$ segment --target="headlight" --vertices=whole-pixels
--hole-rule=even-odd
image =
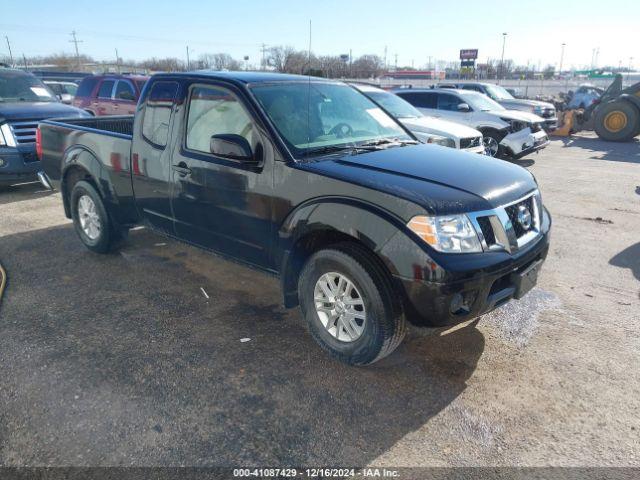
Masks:
[[[456,147],[455,142],[453,139],[441,136],[436,135],[432,135],[427,139],[427,143],[435,144],[447,147],[454,148]]]
[[[16,147],[15,139],[13,134],[10,128],[9,124],[5,123],[0,126],[0,146]]]
[[[438,251],[446,253],[463,253],[482,252],[482,247],[473,225],[465,214],[459,215],[431,216],[416,216],[411,219],[407,226],[423,240]]]

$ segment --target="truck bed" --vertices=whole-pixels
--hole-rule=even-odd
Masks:
[[[124,225],[136,218],[136,213],[131,182],[131,151],[134,116],[114,116],[76,119],[44,120],[39,126],[43,149],[41,161],[43,171],[56,189],[62,189],[65,194],[64,174],[71,169],[85,171],[99,181],[97,186],[100,190],[107,206],[118,206],[113,209],[116,222]],[[65,197],[65,211],[69,213]],[[104,184],[110,187],[102,190]]]

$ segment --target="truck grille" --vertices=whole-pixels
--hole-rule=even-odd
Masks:
[[[495,245],[496,241],[495,234],[491,225],[490,218],[487,216],[483,217],[478,217],[477,220],[486,243],[488,246]]]
[[[481,145],[481,137],[470,137],[466,138],[462,138],[460,141],[460,148],[463,149],[467,149],[471,148],[478,147]]]
[[[525,230],[521,224],[518,219],[518,212],[520,207],[523,206],[529,211],[532,216],[534,215],[533,196],[531,196],[523,201],[506,207],[505,210],[510,220],[517,238],[519,238],[526,234],[530,229]],[[533,225],[533,216],[531,220],[531,225]]]
[[[541,115],[544,118],[551,118],[555,117],[555,109],[553,108],[546,108],[542,110]]]
[[[40,120],[28,120],[30,121],[11,122],[10,125],[11,129],[18,144],[26,144],[35,143],[36,131]]]
[[[516,202],[490,210],[478,212],[467,213],[477,231],[485,251],[502,251],[513,252],[535,239],[540,234],[542,219],[542,205],[539,192],[537,191],[525,198]],[[522,211],[521,218],[518,218],[519,211]]]

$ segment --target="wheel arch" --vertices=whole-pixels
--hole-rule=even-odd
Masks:
[[[92,184],[104,199],[103,186],[100,181],[102,167],[95,154],[84,147],[78,146],[74,146],[67,150],[63,157],[60,189],[61,189],[65,215],[71,219],[70,194],[74,185],[80,180],[85,180]]]
[[[325,199],[301,206],[289,215],[279,231],[280,257],[278,261],[284,305],[289,308],[298,305],[297,279],[305,263],[312,254],[322,249],[338,245],[350,244],[357,248],[359,253],[370,257],[394,283],[392,277],[405,273],[385,248],[392,240],[402,236],[405,242],[412,242],[417,254],[420,250],[404,231],[408,230],[403,221],[391,213],[372,205],[352,199],[335,199]],[[406,249],[408,244],[404,243]]]

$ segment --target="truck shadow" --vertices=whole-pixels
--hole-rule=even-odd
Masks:
[[[134,232],[121,252],[102,256],[90,253],[78,242],[70,225],[0,237],[0,260],[8,271],[10,283],[0,310],[0,391],[11,391],[10,397],[0,395],[5,449],[0,448],[0,464],[46,463],[52,465],[77,463],[95,464],[172,465],[365,465],[387,451],[407,434],[419,430],[463,392],[484,350],[484,335],[471,324],[454,329],[411,334],[397,352],[376,365],[365,368],[347,367],[331,359],[314,344],[298,311],[281,309],[278,280],[144,230]],[[24,425],[18,432],[5,425]]]
[[[631,163],[640,163],[640,139],[636,138],[629,142],[607,142],[596,137],[592,137],[573,135],[573,136],[560,138],[565,148],[582,148],[592,154],[591,159]]]
[[[56,193],[53,191],[47,190],[38,182],[30,183],[0,187],[0,205],[6,205],[17,202],[32,200],[36,197],[44,197]]]

